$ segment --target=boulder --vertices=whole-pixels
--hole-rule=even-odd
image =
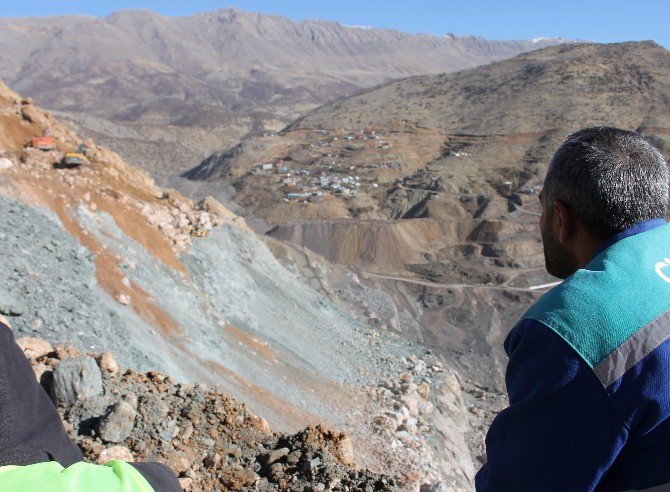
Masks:
[[[21,316],[26,310],[24,302],[16,298],[12,293],[5,291],[0,291],[0,314],[8,316]]]
[[[355,461],[354,448],[352,440],[347,436],[345,436],[336,443],[336,447],[333,453],[338,460],[342,463],[347,466],[355,466]]]
[[[71,405],[81,398],[85,398],[100,395],[102,392],[102,378],[100,369],[92,357],[80,357],[63,360],[54,368],[53,381],[51,393],[52,400],[58,405],[64,406]]]
[[[47,126],[48,122],[45,117],[43,113],[36,107],[30,103],[21,106],[21,114],[24,120],[31,123],[36,123],[43,126]]]
[[[118,365],[113,355],[109,352],[104,352],[100,358],[99,364],[102,371],[106,372],[113,376],[117,374],[119,370]]]
[[[429,397],[430,393],[431,390],[429,385],[426,382],[422,382],[424,383],[419,384],[417,390],[418,394],[423,398],[426,399]]]
[[[183,490],[188,491],[192,490],[193,483],[193,479],[189,477],[183,477],[178,479],[179,483]]]
[[[411,393],[403,396],[401,402],[408,408],[411,415],[419,415],[419,404],[422,400],[416,392]]]
[[[288,455],[290,451],[288,448],[283,447],[264,454],[260,456],[260,460],[264,466],[268,466],[273,464]]]
[[[98,432],[103,441],[115,443],[123,442],[131,433],[133,429],[136,415],[136,411],[130,404],[122,400],[114,404],[108,413],[100,421],[98,427]]]

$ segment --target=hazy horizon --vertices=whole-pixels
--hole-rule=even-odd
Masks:
[[[647,40],[652,40],[667,48],[670,46],[670,36],[662,20],[670,16],[670,4],[649,0],[631,4],[622,0],[579,2],[575,0],[566,2],[547,1],[539,5],[529,0],[499,2],[484,0],[469,3],[432,0],[424,0],[410,4],[398,1],[368,1],[363,3],[346,0],[335,5],[293,0],[278,5],[268,0],[238,0],[232,5],[209,0],[198,0],[184,4],[151,0],[137,0],[92,2],[83,0],[56,4],[42,0],[28,0],[19,4],[7,4],[0,6],[0,18],[39,17],[73,14],[104,17],[114,12],[126,10],[151,10],[165,16],[185,16],[228,8],[263,14],[284,16],[296,21],[317,20],[337,22],[346,26],[397,30],[413,34],[426,33],[441,36],[452,34],[459,36],[472,35],[494,40],[558,38],[604,43]]]

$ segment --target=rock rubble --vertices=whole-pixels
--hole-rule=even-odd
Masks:
[[[389,468],[397,472],[407,490],[437,490],[441,491],[470,490],[475,470],[468,445],[463,436],[470,431],[467,413],[459,380],[453,371],[444,367],[440,362],[426,361],[414,356],[404,359],[406,370],[396,379],[387,379],[371,391],[372,399],[381,403],[387,410],[373,418],[372,424],[378,435],[391,440],[391,454],[388,459],[394,463]]]
[[[317,425],[291,435],[271,432],[265,420],[252,414],[245,405],[203,384],[175,384],[171,378],[154,371],[143,374],[129,370],[120,372],[111,354],[85,356],[73,348],[60,346],[47,352],[47,345],[25,338],[17,341],[31,361],[37,378],[54,397],[69,436],[79,445],[88,461],[102,463],[112,459],[161,462],[173,469],[186,491],[250,490],[261,491],[285,490],[298,491],[365,491],[400,490],[394,479],[355,468],[352,443],[346,435]]]

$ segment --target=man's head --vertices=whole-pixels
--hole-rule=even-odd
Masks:
[[[543,207],[543,211],[540,226],[544,247],[546,266],[549,273],[564,279],[586,264],[605,240],[637,223],[652,218],[665,217],[668,205],[669,172],[662,153],[637,133],[608,127],[586,128],[570,136],[557,151],[551,162],[540,197]]]

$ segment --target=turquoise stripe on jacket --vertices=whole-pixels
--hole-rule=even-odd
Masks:
[[[596,366],[642,328],[670,308],[670,223],[654,229],[628,237],[611,246],[591,260],[588,265],[548,292],[525,313],[524,319],[533,319],[547,326],[567,342],[592,368]]]

